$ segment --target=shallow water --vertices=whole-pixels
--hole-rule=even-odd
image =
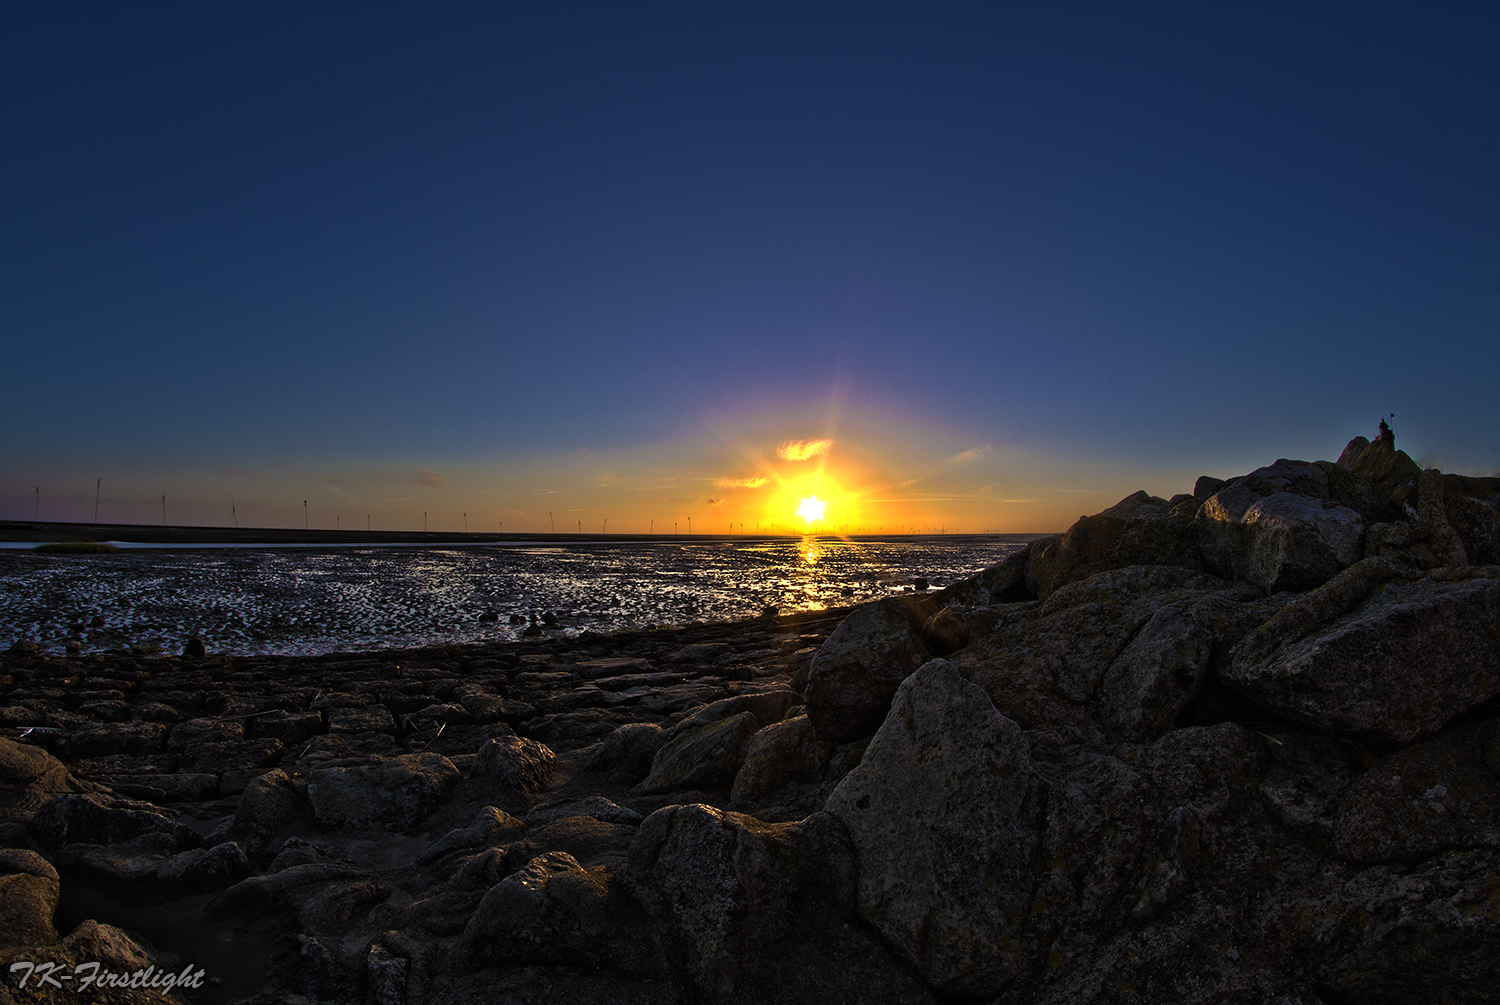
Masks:
[[[865,602],[909,587],[918,575],[937,588],[997,563],[1031,538],[1018,535],[980,538],[940,537],[889,541],[793,540],[699,543],[586,543],[552,546],[135,549],[100,555],[41,554],[18,550],[0,551],[0,648],[23,636],[61,654],[71,636],[84,653],[153,644],[175,653],[193,632],[203,638],[210,652],[241,654],[299,654],[513,640],[548,612],[557,619],[544,635],[572,635],[756,616],[769,605],[787,613]],[[499,621],[479,620],[491,612]]]

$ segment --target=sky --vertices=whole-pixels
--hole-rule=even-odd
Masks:
[[[1051,532],[1140,489],[1165,497],[1284,458],[1329,460],[1391,413],[1398,445],[1426,466],[1484,476],[1500,472],[1500,8],[1492,4],[1168,3],[46,3],[0,5],[0,339],[0,519],[94,520],[122,523],[602,532]],[[828,506],[815,526],[796,512],[814,494]]]

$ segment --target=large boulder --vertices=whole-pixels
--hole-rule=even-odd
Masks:
[[[1500,851],[1485,849],[1440,854],[1416,867],[1396,865],[1377,866],[1359,873],[1341,892],[1349,905],[1342,926],[1334,934],[1315,975],[1328,1000],[1358,1002],[1364,1005],[1405,1005],[1412,1002],[1493,1002],[1500,975]]]
[[[362,829],[404,830],[420,822],[448,796],[459,781],[459,771],[442,755],[424,752],[385,759],[377,758],[370,764],[314,770],[310,775],[306,791],[316,818],[321,824]]]
[[[642,780],[649,773],[656,753],[666,741],[668,733],[655,723],[628,723],[618,727],[594,748],[585,764],[586,770],[605,774],[611,783],[624,787],[631,786]]]
[[[647,794],[730,784],[743,761],[743,746],[761,727],[754,714],[747,711],[728,718],[703,724],[694,729],[681,733],[658,749],[649,776],[634,790]]]
[[[535,964],[602,966],[646,976],[657,971],[651,946],[638,923],[631,925],[626,905],[610,902],[610,877],[602,870],[585,868],[571,855],[555,850],[533,858],[523,867],[490,888],[484,895],[454,947],[455,965],[467,969],[498,965]]]
[[[665,733],[653,759],[649,774],[636,790],[645,793],[660,793],[698,787],[729,785],[744,760],[743,748],[745,741],[761,729],[780,721],[796,700],[796,693],[783,685],[756,692],[719,700],[697,709]]]
[[[1202,568],[1191,517],[1166,515],[1147,498],[1143,503],[1140,492],[1098,515],[1081,517],[1063,536],[1034,542],[1025,570],[1027,593],[1044,600],[1061,587],[1107,570],[1144,565],[1171,566],[1195,570]]]
[[[1350,441],[1336,463],[1338,467],[1369,480],[1377,497],[1389,501],[1395,489],[1403,483],[1418,476],[1422,470],[1406,453],[1395,448],[1393,439],[1379,438],[1372,442],[1361,436]]]
[[[1169,730],[1201,689],[1209,673],[1228,656],[1229,650],[1240,638],[1270,617],[1273,611],[1263,604],[1246,603],[1247,596],[1226,590],[1161,605],[1110,664],[1102,677],[1098,699],[1100,717],[1129,739],[1151,739]]]
[[[697,804],[665,806],[645,819],[631,847],[624,881],[657,925],[659,953],[671,971],[687,974],[701,1000],[749,1005],[796,1003],[931,1003],[931,996],[885,947],[854,921],[854,860],[847,836],[839,822],[823,812],[796,823],[775,824]]]
[[[732,804],[740,805],[762,798],[792,781],[812,782],[819,779],[828,766],[837,747],[833,742],[821,739],[806,715],[799,715],[766,727],[753,735],[744,745],[744,760],[734,779],[731,795]]]
[[[59,940],[53,921],[59,898],[60,884],[57,870],[37,853],[24,849],[0,848],[0,947],[47,945]]]
[[[1025,969],[1018,936],[1032,902],[1031,856],[1037,839],[1037,810],[1028,742],[1017,725],[998,712],[985,693],[945,660],[932,660],[905,681],[897,692],[890,712],[860,761],[831,794],[826,809],[847,827],[858,860],[858,911],[916,968],[939,995],[974,997],[996,994]]]
[[[990,634],[953,657],[967,675],[987,692],[996,707],[1027,730],[1064,731],[1087,743],[1103,742],[1103,730],[1093,711],[1105,675],[1135,636],[1162,608],[1211,596],[1243,597],[1247,587],[1176,566],[1135,566],[1107,571],[1057,589],[1043,605],[1012,604],[1007,620]],[[1137,699],[1119,695],[1122,719],[1134,714],[1125,707],[1132,700],[1151,701],[1137,693]],[[1190,691],[1196,683],[1187,680],[1185,687]]]
[[[941,606],[959,604],[980,608],[1036,598],[1034,594],[1027,594],[1026,567],[1034,550],[1056,539],[1056,535],[1027,544],[999,563],[936,592],[932,599]]]
[[[1453,718],[1500,692],[1500,579],[1480,574],[1469,579],[1431,575],[1415,581],[1392,580],[1376,588],[1351,610],[1304,631],[1305,611],[1319,611],[1326,597],[1341,593],[1343,577],[1289,606],[1241,642],[1221,675],[1232,687],[1286,717],[1323,729],[1389,744],[1408,744],[1441,728]],[[1349,574],[1386,574],[1375,558]]]
[[[900,598],[891,598],[856,608],[825,641],[813,658],[805,697],[808,717],[821,738],[841,743],[868,735],[878,728],[900,683],[932,655],[921,639],[922,613]]]
[[[533,794],[541,790],[552,776],[556,762],[556,755],[550,747],[538,741],[508,734],[487,740],[476,753],[471,774],[471,783],[483,800],[516,815],[524,815],[529,809]]]
[[[81,791],[79,784],[60,761],[41,748],[0,738],[0,843],[7,845],[24,844],[27,826],[37,811],[55,796]]]
[[[46,803],[31,819],[30,831],[42,846],[58,853],[70,861],[93,850],[107,848],[115,855],[170,855],[199,845],[202,839],[195,831],[178,822],[176,813],[147,803],[128,800],[101,793],[59,795]]]
[[[1483,761],[1483,725],[1465,721],[1454,725],[1425,740],[1379,758],[1347,789],[1339,805],[1333,832],[1334,849],[1343,859],[1366,864],[1394,861],[1420,862],[1444,851],[1487,847],[1500,849],[1500,786]]]
[[[1365,520],[1359,511],[1333,499],[1329,469],[1346,474],[1336,466],[1282,460],[1236,480],[1207,499],[1195,515],[1204,559],[1217,572],[1253,583],[1268,593],[1289,590],[1304,590],[1321,584],[1361,557]]]

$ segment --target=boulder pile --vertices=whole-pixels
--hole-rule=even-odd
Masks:
[[[1382,1003],[1500,1001],[1500,480],[1423,471],[1386,436],[1352,441],[1337,462],[1284,461],[1165,500],[1140,492],[962,582],[838,612],[651,633],[315,659],[3,657],[0,724],[27,735],[0,747],[0,965],[111,954],[119,966],[202,967],[222,982],[191,1000],[269,1003],[606,1002]],[[238,939],[234,961],[213,946]]]

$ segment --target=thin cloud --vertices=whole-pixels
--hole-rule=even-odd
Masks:
[[[977,459],[992,450],[992,445],[988,444],[981,448],[974,448],[962,452],[948,459],[948,463],[963,463]]]
[[[834,444],[833,440],[824,438],[810,441],[793,440],[782,443],[777,450],[778,455],[783,459],[793,461],[804,461],[816,456],[828,454]]]
[[[766,484],[767,479],[762,477],[754,477],[738,478],[722,477],[716,480],[714,484],[722,488],[758,488]]]
[[[431,470],[424,469],[414,478],[418,483],[429,486],[440,486],[444,480],[443,476]]]

